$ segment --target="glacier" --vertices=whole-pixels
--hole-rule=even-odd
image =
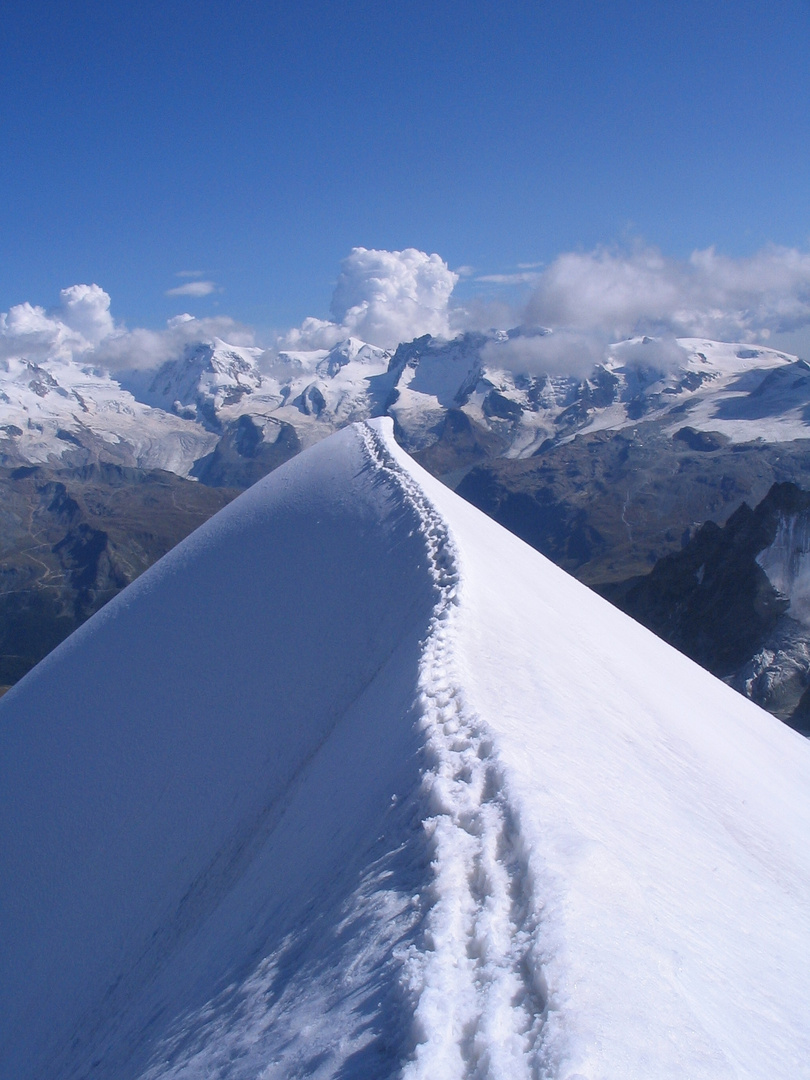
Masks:
[[[810,851],[810,745],[625,616],[422,471],[394,441],[390,419],[348,426],[285,464],[226,507],[85,624],[0,701],[0,1017],[0,1076],[5,1080],[390,1077],[414,1080],[800,1077],[810,1061]]]

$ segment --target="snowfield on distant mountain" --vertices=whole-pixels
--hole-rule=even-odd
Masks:
[[[158,468],[186,476],[197,459],[213,450],[218,438],[197,425],[139,402],[109,374],[65,358],[39,364],[14,358],[0,363],[0,464],[9,465],[52,463],[68,466],[100,461],[143,468]]]
[[[401,1077],[405,1080],[794,1079],[807,1073],[810,1049],[806,1004],[810,990],[810,745],[631,621],[423,472],[394,442],[390,420],[349,427],[283,466],[219,513],[80,629],[0,701],[0,913],[7,943],[0,958],[0,1075],[18,1080],[149,1080]]]

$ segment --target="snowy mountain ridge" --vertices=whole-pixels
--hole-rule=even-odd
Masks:
[[[763,437],[775,442],[807,437],[810,371],[803,361],[769,349],[683,338],[665,354],[657,341],[648,338],[613,345],[608,359],[585,376],[522,367],[514,348],[538,338],[537,332],[466,333],[450,341],[427,336],[399,346],[393,353],[351,338],[328,350],[282,352],[274,357],[255,348],[233,346],[218,338],[188,345],[182,356],[167,362],[149,379],[129,380],[127,390],[111,375],[61,356],[32,365],[21,357],[0,364],[0,462],[9,464],[103,460],[143,467],[160,467],[184,476],[204,475],[204,463],[223,437],[232,445],[240,427],[252,431],[250,446],[275,445],[282,429],[295,447],[307,446],[349,422],[381,415],[392,415],[404,445],[412,451],[426,448],[439,438],[447,411],[458,410],[496,442],[502,456],[527,457],[546,445],[583,433],[626,428],[642,419],[659,421],[673,432],[687,424],[695,430],[718,432],[735,443]]]
[[[810,967],[810,856],[810,745],[627,618],[428,476],[394,443],[390,420],[346,428],[275,471],[217,515],[74,634],[0,702],[0,806],[3,866],[0,906],[9,946],[0,957],[0,1074],[21,1080],[233,1078],[400,1076],[408,1080],[570,1080],[798,1077],[810,1058],[805,1008]]]
[[[262,366],[263,351],[259,349],[235,348],[217,338],[211,343],[201,343],[188,347],[184,356],[163,365],[154,378],[144,399],[151,404],[193,419],[198,418],[214,430],[219,430],[242,415],[269,416],[307,429],[307,417],[319,418],[327,431],[351,420],[353,413],[368,415],[370,407],[366,400],[368,379],[387,370],[390,353],[354,339],[348,339],[329,350],[283,352]]]
[[[215,337],[211,343],[201,342],[187,348],[184,357],[163,365],[152,381],[146,397],[150,404],[192,419],[197,419],[196,410],[200,409],[200,420],[216,428],[220,427],[217,416],[218,410],[239,402],[243,396],[261,388],[263,381],[256,362],[261,353],[259,349],[236,348]]]

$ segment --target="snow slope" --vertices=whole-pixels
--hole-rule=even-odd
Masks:
[[[810,986],[810,748],[803,739],[692,664],[427,476],[392,441],[389,420],[343,430],[272,473],[193,535],[75,634],[0,702],[0,921],[5,931],[0,963],[0,1076],[11,1079],[281,1077],[528,1078],[802,1077],[810,1074],[810,1029],[805,1006]]]

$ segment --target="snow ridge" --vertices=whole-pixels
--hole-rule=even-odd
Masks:
[[[428,814],[423,823],[428,837],[433,875],[426,896],[428,908],[419,945],[412,946],[403,971],[404,992],[413,1009],[413,1055],[401,1074],[403,1080],[534,1080],[551,1075],[542,1043],[547,994],[541,967],[533,884],[516,814],[509,801],[506,782],[488,725],[468,707],[455,666],[453,623],[461,588],[457,547],[444,520],[413,477],[396,462],[374,425],[358,426],[371,462],[394,484],[419,515],[438,597],[420,666],[420,726],[425,742],[426,769],[423,775],[421,797]]]

